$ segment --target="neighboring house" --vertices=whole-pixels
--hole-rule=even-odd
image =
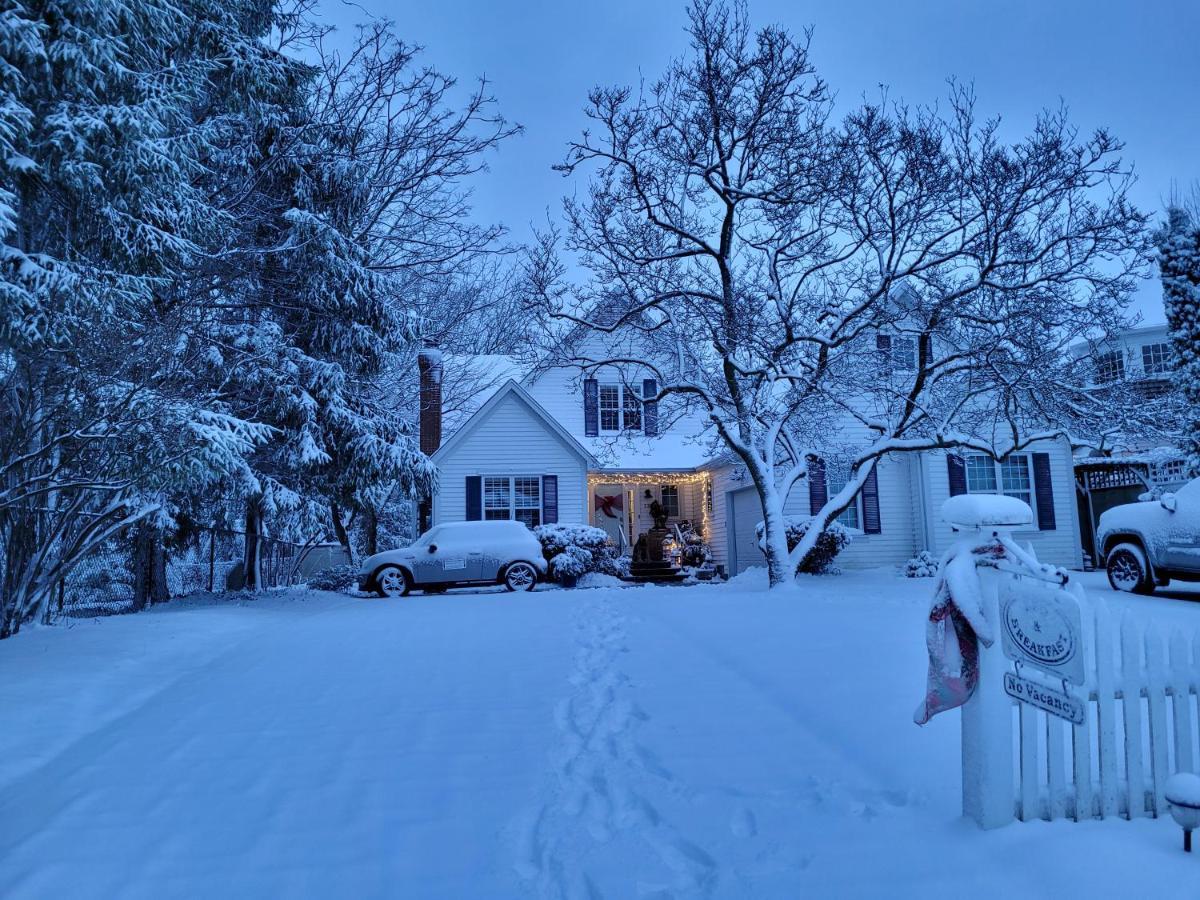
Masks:
[[[1108,455],[1092,455],[1089,449],[1076,458],[1074,466],[1078,504],[1079,540],[1087,563],[1099,563],[1095,542],[1096,529],[1101,514],[1114,506],[1135,501],[1143,494],[1176,490],[1186,482],[1186,461],[1183,452],[1175,448],[1158,446],[1157,436],[1122,435],[1117,449]],[[1172,389],[1173,346],[1165,323],[1124,330],[1111,344],[1097,348],[1082,343],[1071,349],[1077,359],[1094,353],[1091,382],[1097,385],[1127,382],[1140,397],[1158,398]]]
[[[1145,396],[1158,396],[1170,389],[1171,373],[1173,366],[1173,351],[1166,324],[1157,324],[1130,329],[1121,333],[1112,344],[1097,348],[1081,343],[1071,348],[1075,359],[1094,353],[1091,382],[1098,385],[1123,381],[1132,383]]]
[[[757,495],[743,469],[716,444],[702,415],[679,406],[674,398],[652,401],[659,389],[650,373],[633,364],[584,374],[568,366],[545,365],[506,382],[442,442],[434,372],[441,359],[433,350],[422,362],[422,447],[439,466],[440,487],[430,509],[432,523],[481,519],[517,519],[531,526],[552,522],[588,523],[607,530],[616,545],[626,550],[651,525],[650,502],[660,500],[672,523],[687,519],[700,527],[716,563],[732,574],[764,563],[753,532],[763,517]],[[940,555],[954,538],[938,515],[943,500],[958,493],[1004,493],[1022,498],[1035,509],[1035,525],[1017,537],[1032,544],[1044,562],[1080,566],[1071,448],[1066,440],[1041,442],[999,463],[982,454],[906,453],[882,459],[853,506],[838,519],[855,534],[838,563],[847,568],[900,564],[924,548]],[[840,484],[834,467],[817,466],[789,497],[784,511],[797,516],[811,515]],[[880,335],[879,347],[890,351],[893,365],[912,364],[903,345],[884,348],[885,335]],[[578,341],[601,341],[598,335],[584,335]],[[600,346],[593,358],[609,358]]]

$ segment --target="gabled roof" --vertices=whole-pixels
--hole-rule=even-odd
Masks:
[[[531,412],[545,423],[548,429],[558,437],[590,467],[596,467],[596,458],[560,424],[516,381],[510,378],[451,435],[431,457],[436,462],[465,439],[468,434],[494,409],[508,396],[513,396],[527,407]]]

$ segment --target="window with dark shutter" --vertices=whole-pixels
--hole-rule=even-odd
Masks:
[[[967,493],[967,480],[965,460],[960,456],[952,454],[946,456],[948,474],[949,496],[955,496]]]
[[[828,495],[824,461],[817,458],[811,458],[808,463],[808,472],[810,507],[810,515],[816,516],[828,500]]]
[[[599,436],[599,414],[598,383],[596,379],[584,379],[583,386],[584,420],[585,424],[585,435],[591,437]]]
[[[558,519],[558,487],[556,475],[543,475],[542,480],[542,520],[544,524],[556,523]]]
[[[658,392],[657,379],[643,379],[642,404],[642,414],[644,433],[649,436],[658,435],[658,402],[655,398]]]
[[[1056,523],[1054,504],[1054,497],[1050,464],[1050,457],[1048,453],[1032,453],[1032,461],[1034,488],[1038,525],[1039,530],[1056,530]]]
[[[878,466],[876,465],[871,471],[864,483],[861,493],[863,514],[862,519],[862,529],[865,534],[881,534],[881,526],[878,481]]]
[[[470,521],[477,521],[482,519],[482,476],[466,476],[465,485],[465,520]]]

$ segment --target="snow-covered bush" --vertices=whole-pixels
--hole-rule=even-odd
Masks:
[[[551,566],[551,576],[557,579],[562,575],[572,575],[579,577],[592,571],[617,576],[622,576],[622,567],[605,530],[590,526],[556,523],[539,526],[533,530],[541,543],[544,556]]]
[[[914,578],[933,577],[937,574],[938,566],[938,559],[927,550],[922,550],[919,554],[909,559],[904,565],[904,577]]]
[[[591,551],[579,545],[568,545],[562,552],[554,556],[550,561],[550,573],[554,579],[560,581],[570,577],[579,578],[591,571],[593,556]]]
[[[851,538],[850,531],[835,522],[827,526],[825,530],[819,535],[813,548],[800,562],[797,568],[797,573],[816,574],[837,574],[837,570],[832,566],[833,561],[849,542]],[[787,543],[789,552],[799,545],[811,525],[812,517],[795,517],[787,516],[785,520]],[[764,522],[756,524],[756,535],[759,548],[765,553]]]
[[[354,588],[357,584],[357,570],[355,566],[348,564],[342,564],[321,570],[310,576],[307,581],[309,587],[318,590],[345,592]]]

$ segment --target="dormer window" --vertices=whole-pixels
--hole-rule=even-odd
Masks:
[[[656,378],[642,378],[640,387],[619,381],[601,382],[594,378],[585,378],[583,382],[583,406],[584,434],[589,437],[619,434],[634,431],[641,432],[648,436],[656,436],[659,432],[658,407],[659,390]]]
[[[641,399],[632,387],[615,383],[601,383],[598,388],[599,412],[599,424],[601,433],[615,433],[628,430],[642,431],[642,416]]]

